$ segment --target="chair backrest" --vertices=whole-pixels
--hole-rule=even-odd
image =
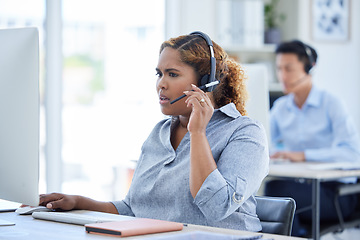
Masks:
[[[290,236],[292,228],[293,222],[296,206],[295,200],[289,197],[274,197],[260,196],[256,196],[257,205],[256,210],[262,226],[262,232],[266,233],[286,235]]]

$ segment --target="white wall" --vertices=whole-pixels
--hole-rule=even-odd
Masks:
[[[201,31],[205,32],[214,39],[215,34],[216,14],[216,0],[166,0],[165,27],[165,38],[175,37],[184,34],[188,34],[194,31]]]
[[[356,0],[350,0],[350,39],[345,42],[326,42],[314,41],[311,37],[311,0],[303,0],[298,4],[300,4],[299,8],[301,18],[298,23],[298,28],[299,38],[313,46],[317,51],[319,56],[317,66],[314,75],[314,82],[319,86],[335,94],[343,100],[349,112],[352,116],[359,132],[360,132],[360,46],[360,1]]]
[[[359,132],[360,130],[360,52],[360,1],[356,0],[351,1],[350,40],[344,43],[313,43],[319,54],[319,61],[318,68],[316,72],[315,80],[318,84],[332,92],[343,99],[349,111],[352,115]]]

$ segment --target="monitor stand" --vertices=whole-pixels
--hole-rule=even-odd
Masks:
[[[0,200],[0,212],[8,212],[15,211],[19,206],[20,208],[21,204],[16,202],[9,201],[1,199]]]
[[[11,212],[16,210],[17,208],[21,206],[21,204],[19,203],[8,201],[0,199],[0,213],[3,212]],[[5,220],[4,220],[0,218],[0,226],[7,226],[16,225],[14,224],[16,223]],[[1,213],[0,216],[1,218]]]
[[[11,226],[16,224],[13,222],[12,222],[5,220],[0,219],[0,226]]]

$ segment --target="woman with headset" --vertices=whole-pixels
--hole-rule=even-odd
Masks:
[[[160,219],[186,223],[253,231],[261,231],[261,225],[256,213],[256,201],[254,197],[268,171],[269,158],[265,132],[260,124],[246,116],[245,104],[247,96],[244,71],[239,64],[230,59],[222,48],[211,41],[208,36],[199,32],[167,40],[161,45],[159,59],[156,69],[157,78],[156,88],[162,113],[171,117],[158,123],[142,146],[142,150],[128,194],[123,201],[101,202],[80,196],[53,193],[40,196],[40,205],[53,209],[86,209],[140,217]]]
[[[276,63],[278,80],[282,83],[285,95],[275,101],[270,113],[271,141],[273,146],[271,158],[276,159],[286,159],[292,162],[311,162],[360,161],[360,143],[357,131],[349,115],[340,100],[331,94],[315,86],[312,81],[311,70],[316,63],[317,55],[316,50],[300,41],[285,42],[279,45],[276,50]],[[266,184],[265,193],[270,196],[290,196],[296,200],[297,209],[311,205],[311,197],[312,189],[310,183],[287,180],[274,180]],[[321,184],[320,207],[320,221],[326,221],[338,220],[333,202],[336,186],[344,182],[349,183],[357,180],[353,179],[345,179],[340,182],[327,182]],[[300,226],[300,221],[311,222],[311,210],[294,216],[293,236],[306,236],[306,229]],[[355,195],[349,195],[339,198],[342,211],[345,218],[351,213],[357,202]]]

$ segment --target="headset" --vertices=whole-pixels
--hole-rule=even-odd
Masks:
[[[304,65],[304,69],[307,74],[311,73],[310,72],[310,71],[316,62],[315,61],[312,51],[310,47],[304,43],[300,41],[295,40],[294,42],[298,43],[302,46],[307,57],[309,61],[309,63]]]
[[[199,31],[196,31],[189,34],[190,35],[197,35],[203,38],[206,42],[209,47],[210,51],[210,74],[207,74],[203,76],[200,80],[199,84],[200,88],[203,87],[205,92],[209,92],[213,91],[218,83],[215,84],[208,87],[206,85],[213,83],[214,83],[217,81],[215,77],[216,69],[216,60],[214,54],[213,45],[212,41],[208,35],[204,33]]]
[[[206,74],[202,76],[199,82],[199,88],[205,92],[212,92],[216,87],[216,85],[220,83],[215,77],[216,69],[216,60],[214,54],[213,45],[212,41],[208,35],[204,33],[199,31],[196,31],[189,34],[190,35],[196,35],[202,37],[206,42],[209,47],[210,51],[210,74]],[[185,97],[186,97],[186,94],[182,95],[169,103],[172,104],[176,102]]]

